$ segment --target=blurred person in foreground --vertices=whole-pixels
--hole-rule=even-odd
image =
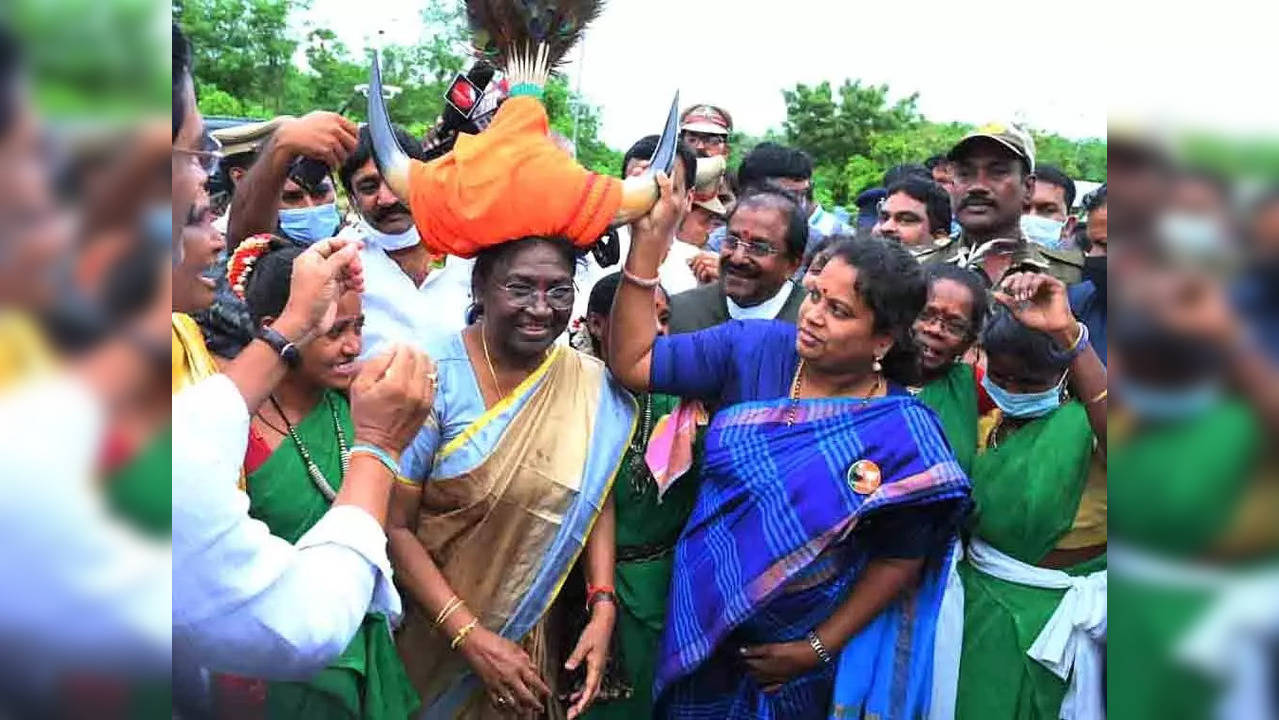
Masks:
[[[1031,134],[1013,124],[992,123],[981,127],[961,139],[947,154],[955,169],[954,207],[962,231],[958,237],[926,259],[925,263],[950,262],[982,272],[992,287],[998,287],[1006,276],[1016,272],[1046,272],[1069,284],[1078,282],[1083,262],[1080,253],[1049,250],[1031,242],[1020,227],[1023,209],[1029,204],[1035,189],[1035,148]]]
[[[878,219],[872,230],[872,234],[894,240],[902,245],[918,259],[926,257],[948,242],[951,220],[950,198],[940,186],[928,179],[917,177],[907,177],[888,187],[885,198],[878,206]]]
[[[291,368],[251,418],[243,466],[244,488],[249,498],[249,516],[266,524],[273,535],[295,544],[323,517],[343,485],[353,459],[368,452],[377,457],[378,449],[357,444],[349,396],[357,372],[364,318],[360,294],[348,289],[338,297],[332,328],[301,349],[299,362]],[[408,718],[421,704],[396,653],[385,613],[371,609],[342,654],[323,670],[301,682],[269,682],[231,675],[214,676],[215,706],[220,717],[258,716],[310,718]],[[271,327],[288,303],[293,264],[303,250],[280,238],[259,236],[241,242],[228,265],[233,288],[240,288],[255,324]]]
[[[646,720],[653,717],[652,689],[669,598],[674,547],[690,515],[699,487],[697,468],[701,459],[703,432],[707,420],[704,410],[680,403],[679,397],[654,393],[639,393],[640,418],[612,490],[617,514],[616,534],[619,650],[633,691],[631,697],[597,705],[584,716],[592,720]],[[622,277],[618,271],[597,282],[591,293],[587,322],[592,355],[607,359],[612,305]],[[668,297],[660,285],[654,289],[658,335],[666,335],[669,318]]]
[[[742,194],[729,216],[726,236],[719,251],[720,277],[718,282],[671,296],[671,333],[695,332],[735,319],[782,319],[793,323],[805,296],[801,287],[792,280],[803,257],[808,229],[805,222],[802,201],[781,187],[753,187]]]
[[[1074,249],[1071,244],[1077,219],[1072,213],[1077,191],[1075,184],[1061,169],[1053,165],[1041,164],[1036,167],[1034,190],[1028,207],[1021,217],[1021,230],[1030,241],[1050,250],[1063,251]]]
[[[365,244],[361,257],[367,287],[363,300],[367,319],[362,353],[365,358],[379,352],[392,342],[420,343],[434,334],[445,334],[461,330],[466,324],[466,308],[471,305],[470,276],[473,261],[455,257],[432,255],[422,243],[408,207],[393,194],[384,181],[373,159],[371,134],[366,124],[359,129],[357,145],[339,169],[339,179],[359,217],[355,224],[343,229],[339,237],[358,239]],[[421,145],[400,127],[393,127],[397,142],[409,157],[424,161],[428,159]]]
[[[1272,440],[1279,435],[1279,375],[1258,334],[1231,308],[1226,285],[1201,269],[1153,268],[1129,274],[1117,289],[1113,333],[1115,377],[1109,480],[1112,515],[1110,604],[1115,617],[1108,650],[1112,667],[1124,669],[1109,685],[1109,709],[1115,718],[1274,717],[1273,641],[1279,631],[1279,523],[1279,464]]]
[[[971,473],[976,510],[966,557],[958,566],[959,584],[947,588],[946,607],[956,609],[962,601],[962,641],[956,625],[945,624],[937,640],[938,668],[935,678],[934,711],[949,706],[953,687],[954,717],[963,720],[989,718],[1101,718],[1105,710],[1102,690],[1106,610],[1106,445],[1107,373],[1089,342],[1087,327],[1071,315],[1063,282],[1045,274],[1019,273],[1008,276],[995,294],[996,304],[982,330],[980,342],[988,357],[983,385],[997,408],[978,422],[977,451]]]
[[[1241,316],[1251,327],[1258,342],[1274,363],[1279,364],[1279,188],[1271,188],[1253,202],[1245,225],[1250,242],[1250,263],[1234,287],[1234,302]]]
[[[341,292],[362,289],[357,244],[331,240],[316,243],[294,261],[288,301],[276,320],[219,372],[202,377],[213,362],[197,336],[174,336],[175,382],[181,374],[188,384],[173,397],[173,556],[172,627],[176,693],[181,701],[201,705],[203,693],[198,666],[259,677],[294,678],[309,676],[331,662],[349,643],[370,608],[395,615],[400,601],[391,583],[383,524],[398,455],[428,414],[434,391],[432,365],[426,357],[403,346],[362,366],[352,385],[353,441],[376,450],[356,455],[332,506],[295,545],[269,534],[267,526],[248,517],[250,500],[234,483],[245,455],[251,414],[263,403],[310,342],[332,329]],[[186,217],[207,177],[201,145],[203,126],[192,88],[189,44],[175,24],[173,28],[173,216]]]
[[[654,690],[658,717],[812,718],[830,715],[912,717],[926,714],[931,653],[895,650],[906,638],[929,637],[935,628],[942,560],[954,545],[957,524],[968,506],[968,480],[948,452],[937,419],[900,384],[914,382],[915,352],[908,329],[924,303],[925,287],[917,263],[900,247],[876,238],[836,246],[803,301],[799,326],[775,320],[731,321],[694,334],[657,336],[652,295],[662,236],[674,215],[669,183],[662,182],[662,200],[650,220],[637,223],[610,324],[610,367],[630,389],[694,397],[720,407],[707,433],[700,493],[689,524],[675,548],[671,599]],[[730,440],[742,432],[753,436],[749,447]]]
[[[71,305],[64,271],[81,258],[76,244],[108,230],[139,238],[146,231],[170,226],[170,209],[160,205],[138,218],[139,196],[124,197],[132,209],[114,227],[104,228],[90,212],[83,213],[86,225],[75,229],[54,195],[43,128],[35,112],[18,43],[5,26],[0,28],[0,254],[0,432],[9,450],[0,460],[0,527],[5,528],[0,548],[0,642],[22,651],[0,659],[0,709],[22,716],[43,716],[74,698],[75,677],[155,678],[169,673],[170,555],[163,545],[145,540],[106,511],[99,483],[104,474],[100,453],[109,422],[151,388],[163,364],[167,317],[169,265],[163,261],[141,268],[149,286],[129,312],[113,318],[94,305]],[[60,314],[80,318],[93,333],[71,352],[50,332],[49,319]],[[128,154],[151,172],[165,154],[144,135]],[[149,253],[157,261],[167,253]]]

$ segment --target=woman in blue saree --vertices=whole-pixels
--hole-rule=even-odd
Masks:
[[[670,602],[654,688],[659,718],[922,718],[928,713],[934,632],[946,562],[951,562],[958,524],[969,507],[969,482],[955,460],[936,416],[905,389],[918,368],[908,332],[927,295],[922,272],[906,250],[879,240],[841,242],[810,286],[796,326],[776,321],[734,321],[695,334],[655,337],[651,291],[666,232],[664,206],[637,224],[614,308],[610,366],[627,387],[705,399],[719,407],[707,434],[700,496],[677,546]],[[743,198],[738,206],[775,211],[729,222],[729,234],[738,241],[732,261],[744,270],[803,235],[803,217],[797,204],[784,194],[764,193]]]

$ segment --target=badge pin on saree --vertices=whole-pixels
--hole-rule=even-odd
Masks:
[[[846,478],[852,490],[857,494],[868,495],[878,489],[881,483],[881,470],[877,464],[870,460],[863,459],[855,462],[848,469]]]

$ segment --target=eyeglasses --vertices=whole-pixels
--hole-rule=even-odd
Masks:
[[[715,134],[705,133],[701,133],[690,131],[685,131],[682,138],[684,142],[690,145],[696,145],[712,147],[717,147],[725,145],[727,141],[726,136]]]
[[[739,246],[743,247],[745,251],[749,256],[762,259],[781,252],[770,243],[762,240],[746,242],[732,235],[726,235],[722,243],[722,247],[730,254],[734,253]]]
[[[570,284],[553,286],[544,291],[524,283],[509,283],[501,286],[513,305],[523,308],[529,308],[534,307],[539,296],[544,297],[548,306],[555,310],[563,311],[572,309],[575,298],[575,288]]]
[[[961,339],[967,337],[971,329],[970,325],[966,322],[958,320],[935,311],[925,309],[918,317],[918,322],[925,324],[936,323],[940,328],[953,337]]]
[[[173,148],[174,153],[185,155],[207,175],[213,175],[217,169],[220,161],[224,156],[221,143],[218,139],[205,131],[201,139],[201,149],[195,150],[189,150],[181,148]]]

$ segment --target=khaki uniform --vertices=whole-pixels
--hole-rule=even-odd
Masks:
[[[1082,251],[1055,251],[1046,249],[1030,241],[1023,236],[1017,240],[992,241],[974,249],[962,234],[958,237],[943,241],[932,248],[915,253],[918,260],[925,265],[952,263],[980,272],[994,288],[1008,275],[1015,272],[1041,272],[1054,276],[1068,285],[1080,282],[1084,263]],[[997,277],[989,277],[988,268],[1002,268]]]

